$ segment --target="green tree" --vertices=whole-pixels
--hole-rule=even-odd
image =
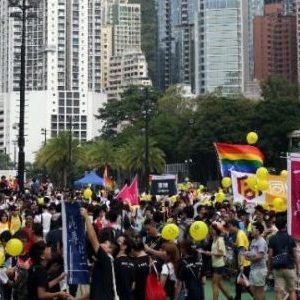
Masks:
[[[156,104],[159,93],[148,87],[148,97],[146,97],[145,87],[141,86],[130,86],[122,95],[120,100],[112,100],[107,102],[103,107],[99,109],[98,114],[99,115],[95,116],[103,122],[103,127],[101,131],[101,136],[106,139],[111,139],[116,137],[120,131],[121,126],[123,129],[127,126],[132,126],[142,122],[144,117],[143,114],[143,107],[147,98],[150,104],[152,114],[156,113]]]
[[[183,154],[178,146],[180,142],[186,135],[190,136],[191,126],[194,116],[195,104],[196,104],[194,99],[189,99],[184,97],[184,93],[182,89],[176,86],[172,86],[164,92],[164,94],[158,100],[158,111],[151,121],[150,126],[150,135],[157,141],[158,147],[162,149],[165,153],[167,162],[172,162],[181,161],[187,158],[187,151]]]
[[[265,154],[267,161],[267,165],[277,168],[286,167],[280,165],[280,157],[282,153],[286,153],[288,150],[288,134],[291,132],[300,128],[300,121],[299,117],[300,113],[300,102],[297,100],[287,100],[283,98],[274,101],[262,101],[257,104],[256,109],[256,114],[253,120],[254,126],[258,133],[260,138],[259,141],[259,145]]]
[[[284,153],[288,151],[288,134],[292,131],[300,128],[300,122],[299,118],[300,108],[300,102],[298,98],[298,86],[289,83],[288,80],[280,76],[274,76],[261,83],[263,100],[257,103],[256,108],[256,113],[253,119],[253,126],[258,132],[260,137],[259,144],[265,155],[267,160],[266,164],[276,168],[286,168],[286,165],[281,164],[280,156]]]
[[[79,141],[71,138],[69,130],[64,132],[60,132],[58,136],[47,141],[47,144],[40,148],[36,156],[35,163],[38,168],[46,168],[51,178],[60,186],[63,184],[63,186],[67,186],[68,180],[72,179],[73,166],[73,162],[77,162],[79,155]]]
[[[111,168],[116,168],[115,150],[113,145],[110,141],[102,139],[96,141],[90,145],[89,149],[87,149],[87,153],[90,160],[90,165],[92,169],[99,169],[103,167],[108,166]]]
[[[123,170],[131,172],[136,172],[140,174],[145,174],[145,137],[141,136],[134,137],[126,144],[121,147],[118,152],[118,159]],[[165,155],[162,150],[158,148],[156,143],[153,139],[149,139],[149,164],[150,172],[155,172],[160,173],[163,171],[165,164]]]
[[[293,84],[290,84],[288,80],[285,78],[281,76],[271,76],[266,80],[261,83],[262,96],[264,100],[269,101],[275,101],[283,99],[288,100],[294,100],[298,99],[298,86]]]
[[[12,169],[14,167],[14,163],[11,160],[9,155],[4,152],[0,152],[0,168],[1,170],[5,170]]]
[[[193,134],[194,136],[194,148],[193,150],[194,154],[199,153],[206,153],[214,151],[213,146],[213,142],[244,143],[245,141],[245,136],[248,131],[253,130],[253,124],[252,122],[256,112],[255,108],[257,103],[254,101],[242,98],[209,97],[204,99],[200,97],[198,100],[199,104],[197,111],[195,113],[195,121]],[[191,136],[186,138],[192,138]]]

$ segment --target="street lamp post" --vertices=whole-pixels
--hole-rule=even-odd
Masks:
[[[69,131],[68,148],[68,157],[69,171],[68,183],[70,190],[72,187],[72,177],[73,173],[72,158],[72,149],[73,135],[72,137],[73,131],[72,133],[73,125],[73,120],[72,116],[69,116],[68,121],[69,121],[68,125],[69,127]]]
[[[21,64],[20,73],[20,81],[19,85],[20,93],[20,100],[19,123],[18,148],[19,148],[18,157],[18,181],[20,192],[24,192],[24,183],[25,161],[25,154],[24,150],[25,142],[24,134],[25,112],[25,91],[26,61],[26,19],[35,16],[27,11],[36,6],[39,0],[9,0],[9,6],[12,7],[17,8],[22,12],[16,12],[11,14],[12,17],[17,18],[22,21],[21,47],[20,66]]]
[[[16,169],[16,159],[17,153],[16,152],[16,148],[18,141],[16,140],[13,141],[14,149],[14,159],[13,157],[14,161],[13,160],[14,164],[14,169]]]
[[[145,160],[144,164],[145,172],[145,191],[147,195],[149,192],[149,183],[148,185],[150,172],[149,161],[149,117],[150,109],[149,96],[149,92],[148,87],[145,87],[145,94],[144,111],[145,121]]]
[[[47,129],[46,128],[42,128],[41,130],[41,134],[44,135],[44,147],[47,143]]]
[[[190,158],[186,160],[185,161],[187,171],[187,175],[190,181],[191,179],[191,166],[192,162],[193,162],[191,158]]]

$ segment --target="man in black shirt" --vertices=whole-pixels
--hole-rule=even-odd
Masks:
[[[289,293],[289,299],[293,300],[297,300],[296,291],[296,282],[297,278],[296,273],[296,268],[299,275],[300,265],[297,256],[297,248],[295,242],[291,236],[287,233],[286,228],[286,218],[281,216],[277,218],[275,224],[278,230],[278,232],[270,238],[269,243],[269,257],[268,264],[269,272],[274,271],[275,287],[276,299],[283,299],[286,291]]]
[[[132,300],[133,296],[132,294],[134,283],[134,263],[133,258],[128,255],[131,253],[131,244],[128,238],[124,236],[120,236],[117,240],[118,248],[118,253],[115,258],[114,263],[116,279],[117,290],[120,300]]]
[[[52,299],[56,298],[63,299],[67,299],[71,296],[63,291],[54,293],[49,292],[49,288],[54,285],[58,283],[62,280],[64,276],[60,276],[52,281],[49,285],[47,271],[45,267],[47,263],[51,258],[51,248],[46,246],[45,242],[41,241],[34,244],[33,245],[30,251],[30,257],[32,261],[32,265],[29,270],[28,275],[27,283],[28,293],[28,299],[32,300],[47,299]]]
[[[116,293],[116,287],[114,271],[113,264],[113,259],[111,255],[112,251],[112,245],[110,240],[111,236],[107,230],[100,232],[99,237],[99,241],[94,228],[89,217],[87,210],[81,207],[81,214],[85,220],[87,232],[88,237],[94,251],[96,260],[93,268],[91,284],[90,297],[89,299],[94,300],[113,300]]]

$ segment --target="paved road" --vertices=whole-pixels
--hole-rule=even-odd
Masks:
[[[210,300],[212,299],[212,295],[211,280],[208,280],[205,286],[205,298],[206,300]],[[274,300],[275,298],[273,291],[268,291],[266,294],[266,300]],[[226,286],[228,286],[230,291],[232,291],[232,295],[234,296],[234,286],[232,281],[226,281]],[[251,300],[253,299],[249,294],[245,293],[243,293],[242,298],[242,300]],[[221,292],[218,300],[226,300],[226,299]]]

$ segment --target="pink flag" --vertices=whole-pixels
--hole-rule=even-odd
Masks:
[[[123,202],[126,201],[131,202],[131,196],[130,194],[128,185],[126,184],[121,190],[118,194],[116,198],[119,200]]]
[[[131,184],[128,189],[131,196],[131,205],[139,205],[139,196],[138,183],[138,179],[137,175],[136,175],[133,180]]]

